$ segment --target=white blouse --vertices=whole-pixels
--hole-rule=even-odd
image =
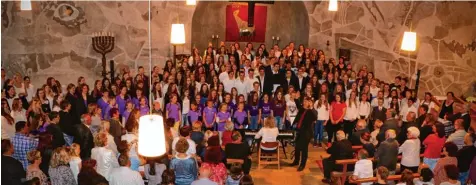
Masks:
[[[344,116],[344,120],[354,120],[359,118],[358,105],[358,101],[356,104],[355,102],[351,105],[353,106],[349,106],[349,100],[346,100],[346,111]]]
[[[15,124],[10,125],[5,117],[1,116],[1,139],[8,139],[12,138],[15,134]]]
[[[261,141],[262,143],[271,142],[275,142],[277,141],[277,137],[279,133],[279,131],[277,127],[272,128],[268,128],[264,127],[259,130],[259,132],[255,135],[255,139],[258,139],[262,137]],[[263,149],[268,150],[272,150],[276,149],[276,147],[272,148],[260,147]]]
[[[407,139],[399,148],[399,153],[402,153],[402,157],[401,164],[408,167],[414,167],[419,166],[420,162],[420,147],[421,147],[419,139]]]
[[[318,106],[318,102],[320,101],[316,101],[314,104],[314,108],[317,112],[318,113],[317,116],[317,120],[329,120],[329,112],[330,106],[331,105],[327,104],[327,108],[324,104],[319,107]]]
[[[25,121],[26,123],[27,119],[26,116],[26,112],[23,108],[21,111],[16,111],[12,110],[11,112],[11,116],[13,117],[15,123],[19,122],[20,121]]]
[[[364,116],[367,119],[370,114],[371,108],[370,103],[366,101],[364,102],[360,101],[362,102],[359,102],[359,114],[360,116]]]

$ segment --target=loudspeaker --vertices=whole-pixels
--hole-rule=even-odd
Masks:
[[[250,3],[252,2],[248,3],[248,27],[253,27],[254,23],[254,17],[255,3]]]
[[[339,49],[339,58],[342,57],[344,58],[344,61],[350,61],[350,56],[351,52],[350,54],[351,50],[349,49]]]

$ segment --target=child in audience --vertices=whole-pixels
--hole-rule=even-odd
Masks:
[[[204,139],[204,134],[205,133],[201,132],[202,123],[199,121],[195,121],[194,123],[193,121],[192,128],[191,137],[190,137],[197,145],[203,143]]]
[[[73,173],[74,179],[75,177],[76,183],[78,180],[78,175],[81,169],[81,163],[82,161],[80,157],[80,145],[76,143],[73,143],[70,148],[69,155],[70,153],[70,159],[69,164],[70,168]]]
[[[243,174],[242,165],[238,163],[233,163],[230,168],[230,172],[227,178],[227,180],[226,184],[229,185],[239,185],[241,180],[243,176]]]
[[[427,166],[429,165],[423,165],[423,166],[420,171],[420,176],[419,178],[414,180],[415,185],[433,185],[433,173],[429,167]]]
[[[225,126],[225,130],[222,135],[221,142],[222,140],[221,144],[222,142],[222,147],[223,149],[226,145],[227,144],[232,142],[232,138],[231,137],[234,129],[234,125],[231,121],[227,121],[226,125]]]
[[[210,167],[201,166],[199,170],[199,178],[190,184],[193,185],[219,185],[211,180],[210,179],[211,171]]]
[[[362,178],[368,178],[373,177],[373,166],[372,161],[368,159],[368,153],[365,149],[361,149],[358,153],[358,160],[355,165],[354,172],[352,178],[355,180]],[[362,183],[362,185],[370,185],[373,183]]]
[[[396,185],[414,185],[413,179],[414,179],[412,171],[408,169],[406,169],[402,172],[401,177],[399,183]]]

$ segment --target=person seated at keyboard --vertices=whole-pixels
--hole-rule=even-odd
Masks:
[[[279,131],[275,124],[275,120],[274,117],[266,117],[264,121],[264,127],[260,129],[258,133],[255,135],[255,139],[263,138],[261,139],[261,143],[272,142],[276,142],[277,138],[278,134],[279,136]],[[276,147],[270,148],[266,148],[268,147],[261,146],[262,151],[263,150],[272,151],[276,150]]]

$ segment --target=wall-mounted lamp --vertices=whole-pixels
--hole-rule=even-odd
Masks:
[[[216,45],[218,49],[218,45],[219,35],[212,34],[211,39],[212,37],[212,47]]]
[[[273,45],[277,44],[279,47],[280,37],[279,36],[275,37],[276,36],[272,36],[273,44]]]

